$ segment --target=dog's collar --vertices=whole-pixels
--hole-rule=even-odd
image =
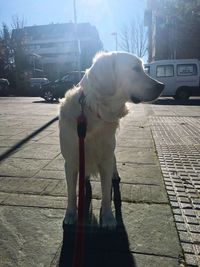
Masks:
[[[90,105],[86,105],[86,96],[83,91],[82,88],[80,94],[79,98],[79,102],[82,114],[83,113],[85,113],[85,107],[87,107],[91,113],[96,114],[97,118],[105,122],[109,123],[113,123],[118,121],[118,119],[113,121],[108,121],[102,118],[102,117],[98,112],[94,112],[94,111],[91,107]]]
[[[102,118],[98,112],[94,112],[91,107],[90,105],[87,105],[86,104],[86,96],[83,91],[82,89],[79,97],[79,102],[82,114],[83,113],[85,113],[85,107],[87,106],[87,107],[91,113],[96,114],[97,118],[102,120],[103,121],[108,123],[112,123],[116,121],[107,121]]]
[[[80,103],[82,114],[84,112],[85,106],[86,105],[85,100],[86,97],[83,91],[81,91],[81,94],[79,98],[79,105]]]
[[[79,99],[79,103],[81,108],[81,112],[83,112],[83,114],[85,109],[86,103],[86,96],[83,91],[82,89],[81,92]],[[93,112],[90,106],[87,105],[87,107],[90,111],[90,112],[94,113]],[[100,115],[98,114],[100,113],[96,113],[97,117],[100,119],[102,119]]]

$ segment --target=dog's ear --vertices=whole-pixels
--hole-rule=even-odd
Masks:
[[[95,87],[95,91],[96,90],[100,92],[100,94],[107,95],[112,95],[115,93],[116,87],[116,70],[115,72],[116,57],[114,53],[102,53],[97,55],[93,60],[93,64],[87,73],[87,76],[91,87]]]

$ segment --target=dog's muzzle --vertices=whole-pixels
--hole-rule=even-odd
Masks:
[[[141,96],[141,98],[136,97],[133,95],[130,97],[132,102],[136,104],[143,102],[149,102],[153,101],[159,97],[164,89],[165,85],[162,83],[155,81],[155,82],[151,88],[145,90],[143,96]]]

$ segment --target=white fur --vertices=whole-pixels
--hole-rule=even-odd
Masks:
[[[117,52],[103,53],[103,52],[96,55],[93,61],[91,68],[87,70],[83,78],[80,82],[78,86],[70,90],[66,93],[65,98],[61,105],[59,125],[60,127],[60,141],[61,151],[65,161],[65,169],[67,181],[68,195],[68,205],[65,218],[65,224],[71,224],[75,222],[77,209],[76,202],[76,189],[78,170],[78,148],[77,125],[77,118],[80,114],[81,110],[79,100],[82,91],[85,96],[85,107],[84,112],[87,118],[88,125],[85,143],[86,165],[86,176],[98,173],[100,174],[102,190],[102,225],[106,227],[115,227],[116,221],[111,210],[111,202],[110,198],[113,169],[116,170],[114,154],[115,144],[115,133],[119,123],[119,119],[127,114],[126,102],[132,100],[136,102],[144,102],[153,100],[158,97],[162,90],[155,89],[159,83],[148,76],[144,73],[141,60],[131,54],[123,52]]]

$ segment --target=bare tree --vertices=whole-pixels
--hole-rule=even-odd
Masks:
[[[12,16],[12,20],[11,25],[12,29],[20,29],[24,28],[24,27],[26,23],[25,19],[24,18],[24,17],[21,18],[16,14]]]
[[[125,25],[122,30],[120,38],[121,39],[120,42],[120,49],[121,47],[124,51],[129,52],[130,52],[130,42],[129,29],[127,25]]]
[[[14,53],[15,69],[16,89],[16,93],[19,94],[25,94],[26,90],[26,77],[25,73],[31,69],[31,65],[26,54],[25,53],[25,32],[24,28],[25,24],[25,18],[21,18],[17,15],[13,15],[15,16],[12,16],[12,24],[11,22],[12,30],[12,44]]]
[[[121,37],[120,45],[121,49],[125,50],[125,51],[133,53],[140,57],[142,57],[146,56],[147,52],[147,43],[148,37],[147,39],[147,34],[146,30],[144,26],[143,20],[139,19],[134,19],[130,24],[128,27],[126,24],[122,30],[120,38]]]

